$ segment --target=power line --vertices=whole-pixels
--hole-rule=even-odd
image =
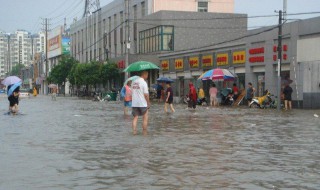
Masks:
[[[105,34],[103,37],[97,40],[97,41],[92,44],[88,46],[84,49],[80,51],[79,51],[74,55],[78,55],[86,50],[87,50],[98,43],[99,42],[103,40],[104,40],[105,36]],[[126,22],[124,21],[122,22],[113,29],[112,30],[108,32],[108,36],[109,35],[118,28]]]
[[[75,6],[70,6],[66,9],[60,14],[57,16],[50,18],[53,20],[61,17],[65,17],[66,15],[70,14],[70,11],[68,11],[72,9],[71,13],[72,12],[75,12],[73,11],[77,9],[75,8],[79,8],[77,7],[82,4],[84,0],[80,0]],[[79,0],[76,0],[72,5],[76,2]]]

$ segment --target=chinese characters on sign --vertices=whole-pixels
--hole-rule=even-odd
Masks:
[[[288,45],[284,44],[286,45],[283,45],[282,51],[283,53],[282,57],[283,55],[282,59],[284,60],[287,60],[287,56],[288,58],[287,53],[288,49]],[[274,45],[273,47],[273,51],[275,54],[273,56],[273,60],[276,61],[278,60],[278,57],[276,53],[278,52],[278,46]]]
[[[216,57],[217,65],[217,66],[221,66],[228,65],[229,64],[228,59],[228,53],[224,53],[222,54],[217,54],[217,59]]]
[[[213,65],[213,56],[211,55],[205,55],[207,56],[203,56],[202,59],[202,66],[205,67],[212,67]]]
[[[163,71],[168,71],[169,69],[169,61],[167,60],[162,60],[161,63],[161,67]]]
[[[190,57],[189,60],[189,64],[190,68],[198,68],[199,66],[199,58],[197,57]]]
[[[176,70],[180,70],[183,69],[183,59],[175,59],[175,68]]]
[[[233,52],[233,64],[244,64],[246,61],[246,52],[244,51],[235,51],[237,52]]]
[[[252,63],[264,62],[264,49],[265,51],[264,47],[259,47],[261,48],[255,48],[249,49],[250,59],[249,57],[249,62]]]

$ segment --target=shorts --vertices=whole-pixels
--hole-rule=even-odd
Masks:
[[[292,97],[290,96],[286,96],[285,95],[284,100],[291,101],[292,101]]]
[[[169,98],[167,102],[165,103],[172,104],[173,102],[173,98]]]
[[[134,117],[137,116],[142,116],[146,114],[148,110],[148,108],[146,107],[133,107],[132,110],[132,114]]]
[[[18,106],[19,102],[19,99],[15,97],[12,95],[8,97],[10,107],[13,107],[16,103]]]
[[[124,101],[124,106],[127,107],[132,107],[132,101]]]

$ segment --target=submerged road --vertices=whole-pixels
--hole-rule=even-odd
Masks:
[[[80,189],[87,190],[110,189],[252,189],[299,189],[316,190],[320,189],[320,118],[313,117],[316,112],[320,116],[319,110],[298,110],[277,112],[276,110],[265,110],[227,107],[213,108],[200,107],[195,111],[186,110],[184,105],[175,105],[176,113],[172,114],[163,114],[163,104],[153,104],[150,110],[150,116],[148,134],[142,134],[140,119],[138,135],[133,135],[131,128],[131,116],[123,116],[122,102],[96,102],[69,97],[59,97],[53,102],[49,96],[39,96],[39,97],[21,100],[20,105],[21,114],[14,116],[5,114],[8,108],[8,101],[4,98],[0,98],[0,143],[0,190],[43,189],[55,189],[59,190]]]

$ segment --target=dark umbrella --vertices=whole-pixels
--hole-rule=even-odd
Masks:
[[[160,77],[156,80],[159,82],[169,83],[173,83],[174,81],[171,79],[167,77]]]

